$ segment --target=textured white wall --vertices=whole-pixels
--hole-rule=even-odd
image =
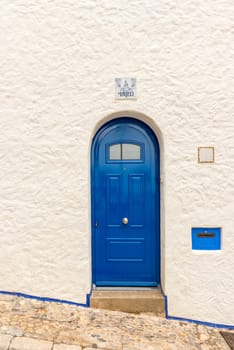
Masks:
[[[234,160],[233,121],[234,99],[234,30],[234,4],[232,0],[160,0],[156,1],[58,0],[54,1],[34,0],[2,0],[0,16],[0,175],[0,244],[1,248],[0,261],[1,289],[83,302],[91,284],[89,155],[92,136],[107,116],[119,111],[136,111],[149,117],[141,118],[161,132],[163,181],[162,240],[165,248],[162,265],[164,290],[168,297],[170,315],[218,323],[234,324],[233,249]],[[222,252],[198,253],[191,250],[190,230],[192,226],[222,226]],[[133,76],[137,78],[138,98],[134,101],[115,101],[114,77]],[[216,164],[202,165],[197,164],[197,149],[198,145],[215,145]]]

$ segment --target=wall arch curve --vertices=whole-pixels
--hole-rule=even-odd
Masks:
[[[126,120],[134,122],[134,120],[136,124],[142,125],[142,127],[148,128],[150,134],[150,129],[155,137],[158,143],[160,150],[163,146],[163,142],[161,132],[159,128],[154,121],[150,118],[143,114],[132,111],[120,111],[107,116],[103,118],[103,119],[96,123],[95,128],[93,132],[92,155],[92,172],[91,177],[93,180],[93,169],[94,147],[96,147],[97,139],[99,136],[101,131],[109,125],[111,125],[116,122],[120,120]],[[95,254],[92,254],[92,259],[95,260]],[[160,214],[160,221],[164,222],[161,216]],[[162,278],[161,283],[162,285],[164,278]],[[94,208],[92,203],[92,213]],[[93,195],[93,186],[92,188],[92,197]],[[162,257],[165,255],[163,254],[160,256]],[[92,224],[92,230],[94,229]],[[165,275],[163,273],[162,277]]]

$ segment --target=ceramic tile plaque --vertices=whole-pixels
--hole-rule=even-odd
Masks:
[[[136,99],[136,78],[115,78],[115,98],[118,99],[125,99],[123,100],[130,99]]]
[[[198,147],[198,163],[214,163],[214,147]]]

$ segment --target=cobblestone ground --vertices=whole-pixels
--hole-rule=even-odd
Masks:
[[[144,314],[138,315],[110,311],[106,311],[63,304],[42,302],[28,299],[10,296],[0,296],[0,350],[79,350],[83,349],[122,350],[202,350],[230,350],[229,347],[222,337],[217,329],[206,327],[199,325],[168,320],[151,315]]]

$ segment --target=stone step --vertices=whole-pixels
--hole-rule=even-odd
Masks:
[[[164,316],[165,304],[163,295],[160,288],[148,289],[140,290],[134,290],[106,289],[94,289],[91,296],[90,303],[91,307],[95,308],[126,312],[135,313],[152,313],[158,316]]]

